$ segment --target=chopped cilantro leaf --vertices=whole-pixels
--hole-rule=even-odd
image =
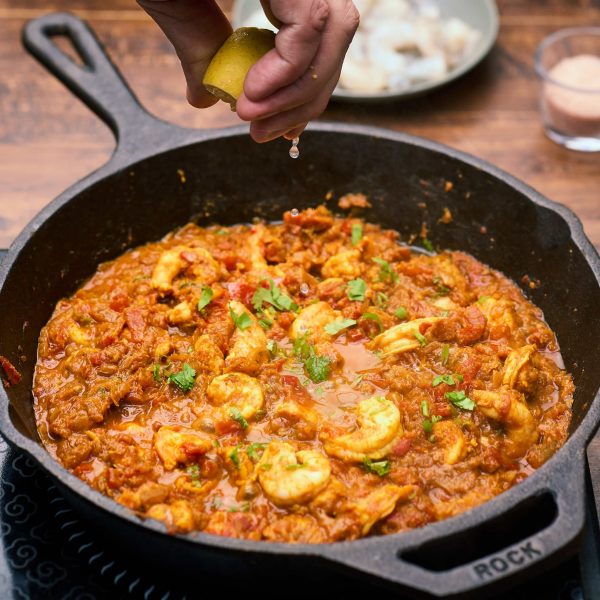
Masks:
[[[194,486],[200,486],[200,472],[198,464],[192,464],[187,467],[186,472],[190,478],[191,481]]]
[[[331,361],[328,357],[317,355],[313,346],[307,341],[308,333],[299,337],[294,340],[293,349],[294,354],[300,358],[304,363],[307,372],[310,379],[315,383],[319,383],[326,380],[330,374],[330,367]]]
[[[420,333],[415,331],[414,336],[419,342],[421,346],[421,347],[426,345],[427,341],[425,337]]]
[[[460,390],[458,391],[446,392],[445,397],[455,406],[464,410],[472,411],[475,407],[475,403],[466,395],[464,391]]]
[[[356,325],[357,321],[353,319],[349,319],[339,318],[334,321],[327,324],[324,328],[325,332],[331,335],[335,335],[341,331],[350,327]]]
[[[267,349],[269,352],[271,360],[278,357],[286,357],[286,353],[284,349],[280,347],[278,343],[274,340],[267,340]]]
[[[313,348],[313,353],[306,359],[305,363],[306,369],[310,379],[315,383],[319,383],[327,380],[330,374],[330,368],[331,360],[325,356],[319,356],[315,354]]]
[[[358,278],[348,282],[347,289],[347,295],[350,300],[355,301],[364,301],[367,288],[366,282],[362,278]]]
[[[197,305],[197,311],[202,312],[205,307],[210,303],[214,295],[213,289],[208,286],[203,286],[201,292],[200,298]]]
[[[292,463],[294,464],[289,464],[285,467],[287,471],[288,470],[295,470],[306,467],[306,465],[301,463]]]
[[[353,223],[351,230],[351,237],[352,245],[357,245],[362,238],[363,234],[363,228],[362,224],[358,223]]]
[[[439,375],[435,377],[434,378],[432,382],[432,386],[435,387],[439,386],[441,383],[445,383],[448,385],[452,385],[452,386],[456,384],[454,377],[450,374],[445,374],[447,375]]]
[[[442,348],[441,357],[441,361],[442,365],[446,366],[448,362],[449,356],[449,346],[448,344],[444,344]]]
[[[432,243],[428,238],[424,237],[423,239],[422,237],[422,244],[424,248],[430,252],[434,252],[434,247]]]
[[[377,323],[380,332],[382,332],[384,328],[380,317],[375,313],[369,312],[365,312],[362,316],[364,319],[371,320]]]
[[[233,464],[235,465],[238,470],[240,467],[240,461],[238,451],[239,446],[236,446],[228,455]]]
[[[229,413],[232,419],[236,421],[240,425],[242,429],[246,429],[248,427],[248,423],[237,407],[230,407]]]
[[[177,373],[169,375],[169,382],[175,385],[185,392],[189,392],[193,388],[195,380],[196,372],[188,363],[184,363],[182,370]]]
[[[378,307],[385,309],[387,306],[389,300],[387,295],[385,293],[381,292],[377,292],[375,300]]]
[[[296,338],[293,343],[293,351],[295,355],[302,359],[304,359],[308,357],[310,353],[311,347],[310,343],[308,341],[308,333],[305,334]]]
[[[288,296],[283,293],[272,280],[269,280],[269,289],[259,286],[253,296],[252,301],[255,310],[259,312],[263,310],[263,304],[266,303],[271,305],[281,311],[294,311],[298,309],[298,305]]]
[[[434,276],[432,281],[437,290],[436,296],[442,296],[447,295],[451,292],[450,288],[443,284],[443,280],[438,276]]]
[[[263,329],[267,330],[271,328],[273,324],[273,321],[264,316],[258,320],[259,324]]]
[[[380,266],[379,277],[379,281],[383,282],[388,281],[394,283],[398,281],[399,277],[397,273],[391,266],[388,262],[380,258],[376,257],[371,260]]]
[[[156,382],[160,384],[162,380],[161,378],[160,369],[161,368],[159,364],[155,364],[153,367],[153,377]]]
[[[370,458],[366,457],[363,460],[363,466],[367,472],[371,472],[376,474],[381,477],[387,475],[390,471],[390,461],[386,460],[375,462],[373,462]]]
[[[406,319],[408,313],[406,308],[402,306],[400,306],[395,310],[394,314],[397,318],[402,319]]]
[[[242,312],[238,315],[230,306],[229,310],[230,314],[235,326],[241,330],[247,329],[252,323],[252,319],[246,312]]]
[[[421,403],[421,411],[424,417],[428,418],[430,414],[429,411],[429,406],[427,402],[428,401],[423,400]]]
[[[258,461],[263,450],[267,447],[268,443],[253,442],[246,448],[246,452],[249,458],[255,462]]]

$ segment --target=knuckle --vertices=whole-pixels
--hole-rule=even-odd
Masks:
[[[323,31],[329,17],[330,9],[327,0],[313,0],[309,9],[309,24],[311,28],[319,32]]]
[[[345,18],[345,24],[349,32],[353,34],[357,29],[360,23],[360,14],[353,2],[347,2],[347,8]]]

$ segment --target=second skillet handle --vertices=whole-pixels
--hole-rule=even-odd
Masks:
[[[526,511],[521,512],[523,505],[511,507],[496,515],[494,520],[475,521],[466,526],[453,527],[452,522],[447,522],[444,536],[427,529],[413,531],[421,541],[407,543],[405,537],[385,536],[366,541],[373,546],[357,552],[350,545],[332,544],[325,550],[334,561],[411,590],[411,598],[424,597],[462,598],[466,595],[489,593],[491,588],[505,586],[510,579],[516,581],[541,570],[543,564],[556,560],[555,554],[562,550],[566,553],[582,531],[585,516],[584,495],[584,467],[583,452],[579,451],[578,455],[571,456],[572,462],[564,461],[559,470],[555,464],[554,477],[549,476],[542,489],[530,492],[525,502],[534,501]],[[493,541],[503,530],[514,534],[513,541],[492,550],[486,550],[486,537]],[[552,510],[540,502],[552,496]],[[536,520],[534,513],[547,514],[547,518],[541,518],[541,525]],[[441,555],[442,563],[436,566],[432,556]],[[534,531],[523,531],[529,520]],[[442,566],[447,561],[453,566]],[[421,556],[416,560],[415,552]]]
[[[148,137],[155,139],[167,129],[173,131],[179,128],[154,118],[143,108],[117,69],[108,56],[94,33],[83,20],[69,13],[53,13],[35,19],[27,23],[22,32],[23,43],[27,50],[87,105],[111,128],[120,147],[126,139],[150,141]],[[57,37],[67,37],[84,65],[80,66],[61,50],[54,40]]]

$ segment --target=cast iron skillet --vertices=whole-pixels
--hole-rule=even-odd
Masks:
[[[8,441],[28,454],[59,482],[68,498],[95,523],[119,536],[119,546],[189,571],[207,570],[239,578],[300,573],[303,579],[320,576],[331,566],[418,595],[454,596],[502,585],[555,563],[574,547],[584,522],[584,449],[600,418],[598,351],[600,344],[600,260],[577,219],[567,208],[551,202],[510,176],[480,160],[426,140],[373,128],[321,123],[313,125],[302,137],[300,160],[292,161],[287,154],[289,143],[254,144],[243,127],[216,131],[194,131],[168,125],[143,110],[86,25],[69,14],[52,14],[28,23],[23,35],[26,48],[109,125],[119,142],[109,162],[51,202],[24,230],[7,253],[0,268],[0,353],[8,357],[24,375],[21,383],[0,392],[0,429]],[[126,249],[155,239],[190,220],[228,224],[250,221],[255,215],[279,219],[283,210],[318,204],[329,189],[338,196],[349,191],[366,192],[374,204],[364,217],[401,231],[405,239],[426,220],[436,247],[465,250],[518,281],[526,274],[541,285],[526,292],[542,309],[559,338],[566,366],[573,373],[577,387],[571,436],[564,447],[538,471],[522,483],[489,502],[462,515],[406,533],[324,545],[292,545],[244,541],[197,533],[186,536],[167,535],[162,523],[141,520],[124,507],[88,487],[53,460],[41,446],[34,425],[31,390],[38,334],[59,299],[73,292],[102,262],[116,257]],[[65,36],[73,43],[85,66],[79,68],[53,44],[52,36]],[[450,207],[455,220],[448,225],[436,224],[444,206]],[[453,190],[444,191],[445,181],[453,182]]]

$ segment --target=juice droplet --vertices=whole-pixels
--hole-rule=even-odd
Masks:
[[[309,285],[306,283],[302,283],[300,287],[300,293],[305,296],[308,295],[308,294],[310,290]]]
[[[291,216],[295,218],[296,217],[299,215],[299,210],[295,208],[292,208],[290,212]]]
[[[297,137],[292,140],[292,145],[289,151],[289,156],[294,159],[298,158],[300,153],[298,147],[297,147],[299,143],[299,137]]]

